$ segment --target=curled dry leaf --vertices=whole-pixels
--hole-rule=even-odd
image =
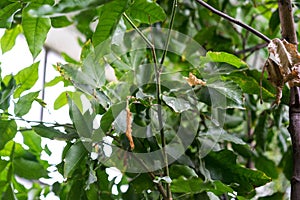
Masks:
[[[300,63],[300,55],[297,50],[297,46],[293,44],[289,43],[285,40],[281,40],[275,37],[268,45],[269,57],[265,64],[264,69],[266,69],[268,73],[268,78],[271,83],[276,87],[276,101],[272,104],[279,104],[282,96],[282,89],[285,83],[288,82],[290,87],[295,86],[300,86],[300,69],[299,71]]]
[[[198,85],[205,86],[206,86],[206,82],[201,80],[202,79],[199,79],[194,75],[190,72],[189,75],[188,79],[187,77],[186,79],[189,85],[192,86]]]
[[[130,144],[131,150],[133,150],[135,146],[133,141],[132,134],[132,129],[131,125],[132,117],[132,113],[131,113],[129,108],[127,106],[126,111],[127,116],[126,121],[126,136],[128,139]]]

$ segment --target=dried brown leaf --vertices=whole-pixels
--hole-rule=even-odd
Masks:
[[[206,82],[201,80],[202,79],[199,79],[194,75],[190,72],[189,75],[188,79],[187,77],[186,79],[189,85],[192,86],[198,85],[205,86],[206,86]]]
[[[125,116],[127,116],[126,121],[126,136],[128,139],[130,144],[131,150],[133,150],[135,146],[133,141],[132,134],[132,128],[131,124],[132,120],[132,113],[131,113],[129,108],[127,106],[126,111],[127,115]]]

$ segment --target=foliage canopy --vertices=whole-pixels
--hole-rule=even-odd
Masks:
[[[45,107],[45,102],[39,98],[40,92],[31,90],[38,79],[39,60],[14,75],[0,76],[0,191],[3,199],[27,199],[29,193],[36,197],[45,196],[51,192],[63,199],[159,199],[172,193],[173,199],[227,199],[233,197],[237,199],[286,199],[291,175],[291,144],[287,128],[287,120],[288,88],[284,87],[282,103],[275,109],[269,109],[277,93],[264,74],[261,88],[264,104],[259,104],[261,68],[267,56],[267,49],[260,49],[265,45],[259,38],[213,14],[192,0],[179,1],[176,7],[175,21],[171,20],[174,13],[172,1],[128,0],[87,0],[83,1],[62,0],[57,3],[52,0],[38,0],[16,1],[0,1],[0,27],[6,29],[1,39],[1,49],[3,54],[13,48],[18,35],[24,34],[33,58],[37,58],[43,48],[48,31],[52,28],[74,26],[85,37],[80,42],[82,48],[81,59],[77,61],[64,54],[65,63],[55,66],[61,75],[46,84],[46,88],[63,82],[66,89],[56,100],[54,107],[58,109],[68,104],[73,124],[63,124],[42,122],[34,123],[27,121],[28,127],[23,127],[18,124],[29,111],[34,100]],[[279,20],[277,1],[247,1],[207,0],[210,5],[240,20],[272,38],[279,37]],[[41,152],[52,154],[42,143],[43,138],[66,141],[61,163],[51,167],[47,161],[41,159]],[[63,183],[56,182],[52,185],[39,184],[38,180],[49,177],[49,173],[53,168],[66,178]],[[111,179],[106,171],[116,166],[121,172],[121,180]],[[109,65],[113,70],[117,80],[111,81],[106,79],[105,70]],[[24,143],[28,149],[13,140],[18,132],[22,134]],[[32,183],[30,188],[25,188],[20,182],[20,177]],[[67,85],[76,88],[75,92],[68,91]],[[112,194],[112,187],[118,191]],[[263,190],[270,192],[255,189],[262,186]]]

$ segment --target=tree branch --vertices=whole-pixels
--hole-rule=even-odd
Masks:
[[[237,51],[233,54],[237,55],[242,54],[249,52],[251,53],[255,51],[263,48],[267,46],[269,44],[265,43],[261,43],[261,44],[256,45],[252,47],[248,48],[238,51]]]
[[[297,45],[298,44],[294,21],[292,10],[292,5],[291,0],[278,0],[279,15],[280,19],[281,27],[281,33],[282,37],[290,43],[292,43]]]
[[[228,15],[214,8],[208,4],[201,0],[197,0],[195,1],[204,7],[208,9],[214,13],[227,20],[233,23],[242,27],[251,32],[255,35],[262,39],[268,43],[271,41],[268,37],[263,34],[250,26]]]
[[[295,86],[290,89],[290,101],[289,114],[290,124],[288,128],[292,140],[293,158],[293,176],[291,180],[291,200],[300,200],[300,88]],[[292,10],[292,5],[291,0],[278,0],[279,15],[280,19],[282,37],[289,42],[296,45],[298,44],[293,15]]]

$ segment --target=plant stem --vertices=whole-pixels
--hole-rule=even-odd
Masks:
[[[226,14],[214,8],[208,4],[201,0],[196,0],[196,2],[208,9],[214,13],[229,21],[242,27],[251,32],[255,35],[267,42],[269,43],[271,40],[266,36],[260,32],[248,25]]]
[[[166,41],[164,46],[164,50],[162,56],[158,70],[157,79],[157,85],[159,88],[157,96],[158,98],[158,106],[159,104],[158,110],[158,114],[160,131],[162,143],[163,152],[165,167],[165,175],[170,178],[168,162],[168,156],[167,158],[165,147],[166,149],[166,141],[164,133],[164,130],[162,122],[162,115],[161,106],[160,106],[162,102],[161,101],[160,95],[161,93],[161,83],[160,78],[163,66],[164,61],[168,50],[169,42],[170,44],[171,33],[174,22],[176,12],[177,4],[177,0],[173,0],[172,10],[171,13],[171,17]],[[173,200],[171,191],[170,186],[171,183],[166,183],[166,186],[167,196],[169,200]]]
[[[165,167],[165,175],[169,177],[168,159],[167,158],[165,146],[166,146],[166,142],[164,132],[163,122],[162,115],[162,111],[161,107],[162,103],[161,96],[161,81],[160,77],[161,73],[161,67],[158,67],[158,62],[157,55],[156,55],[154,43],[150,42],[147,37],[143,34],[127,15],[124,13],[123,15],[125,18],[138,33],[147,44],[149,47],[151,51],[154,64],[155,75],[156,83],[156,95],[158,107],[157,113],[158,111],[158,116],[159,128],[161,137],[162,145],[162,149]],[[165,200],[172,200],[172,196],[169,183],[168,182],[166,187],[167,193],[167,199]],[[162,189],[158,184],[158,188],[160,192],[164,198],[164,200],[166,195],[165,192],[164,194]],[[167,44],[169,43],[167,40]]]
[[[149,47],[151,50],[151,52],[153,48],[154,50],[154,46],[151,41],[149,41],[147,37],[143,34],[133,22],[126,14],[127,13],[123,13],[123,15],[125,18],[129,23],[138,33],[146,43]]]

